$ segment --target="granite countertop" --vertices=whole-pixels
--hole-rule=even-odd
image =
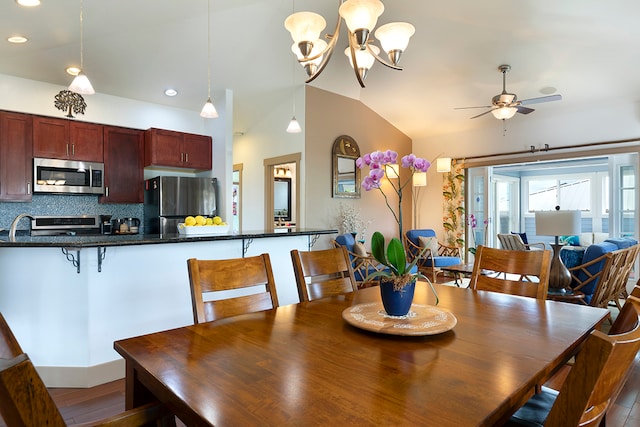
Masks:
[[[132,235],[106,235],[46,236],[39,236],[17,235],[14,241],[9,241],[8,234],[0,235],[0,247],[46,247],[83,248],[140,245],[195,242],[225,240],[234,240],[279,237],[330,234],[338,234],[336,229],[290,229],[287,233],[267,231],[251,231],[235,234],[230,234],[202,236],[182,236],[175,234],[164,236],[140,234]]]

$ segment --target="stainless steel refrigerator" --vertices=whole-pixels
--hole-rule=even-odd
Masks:
[[[200,215],[208,217],[217,215],[217,178],[201,178],[166,176],[159,176],[145,181],[145,193],[144,214],[145,234],[157,234],[164,236],[178,234],[177,224],[183,221],[186,216],[193,216]]]

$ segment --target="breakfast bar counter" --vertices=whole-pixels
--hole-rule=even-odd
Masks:
[[[0,235],[0,310],[9,323],[22,346],[49,387],[88,387],[122,378],[124,374],[124,362],[113,349],[113,342],[120,339],[193,324],[187,265],[188,258],[213,259],[238,258],[266,253],[270,255],[280,305],[298,303],[298,298],[290,253],[294,249],[308,252],[322,235],[337,234],[335,229],[296,229],[287,233],[261,232],[246,232],[238,234],[184,237],[177,235],[162,237],[150,235],[46,236],[17,236],[11,242],[6,235]]]

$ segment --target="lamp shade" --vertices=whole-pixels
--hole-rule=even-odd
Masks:
[[[302,130],[300,125],[295,116],[293,116],[286,130],[287,133],[301,133]]]
[[[372,67],[375,61],[374,55],[373,57],[368,50],[362,50],[356,49],[355,52],[357,64],[359,69],[363,69],[368,70]],[[347,57],[352,68],[354,67],[351,55],[350,49],[351,48],[347,47],[344,52]],[[369,45],[369,47],[377,56],[381,50],[377,46],[373,45]]]
[[[571,235],[576,235],[581,233],[581,215],[580,211],[567,211],[555,210],[553,211],[536,211],[535,213],[536,235],[552,236]]]
[[[410,38],[415,32],[415,27],[409,23],[401,22],[395,22],[393,23],[386,24],[378,28],[375,32],[375,36],[379,40],[383,50],[388,53],[389,51],[398,50],[403,51],[407,48]]]
[[[451,171],[451,158],[446,158],[442,157],[444,158],[438,158],[436,161],[436,168],[437,172],[447,173]]]
[[[95,94],[95,91],[90,82],[88,78],[82,70],[81,70],[71,83],[68,89],[73,92],[80,93],[78,94],[88,95]]]
[[[500,119],[509,119],[513,117],[516,113],[517,112],[517,108],[513,107],[500,107],[502,108],[495,109],[491,111],[492,114],[495,118]]]
[[[412,181],[412,185],[415,187],[419,187],[426,186],[427,184],[427,176],[426,172],[416,172],[413,174]]]
[[[285,20],[285,27],[291,34],[292,38],[296,44],[303,42],[309,42],[314,43],[319,39],[321,31],[326,27],[326,21],[321,15],[311,12],[299,12],[291,15]]]
[[[217,118],[218,114],[212,102],[211,98],[208,98],[201,111],[200,116],[204,118]]]
[[[384,6],[382,2],[378,0],[346,0],[339,8],[339,14],[345,21],[351,33],[361,29],[373,30],[377,22],[378,17],[384,12]]]

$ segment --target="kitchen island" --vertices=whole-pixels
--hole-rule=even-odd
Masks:
[[[31,357],[48,387],[89,387],[124,377],[124,362],[113,349],[113,342],[120,339],[192,324],[191,300],[186,259],[191,258],[212,259],[235,258],[270,253],[280,305],[298,303],[298,298],[290,255],[291,249],[310,250],[321,235],[337,234],[337,230],[294,229],[287,233],[261,232],[193,237],[137,235],[59,236],[17,236],[13,242],[0,235],[0,308],[23,348]]]

